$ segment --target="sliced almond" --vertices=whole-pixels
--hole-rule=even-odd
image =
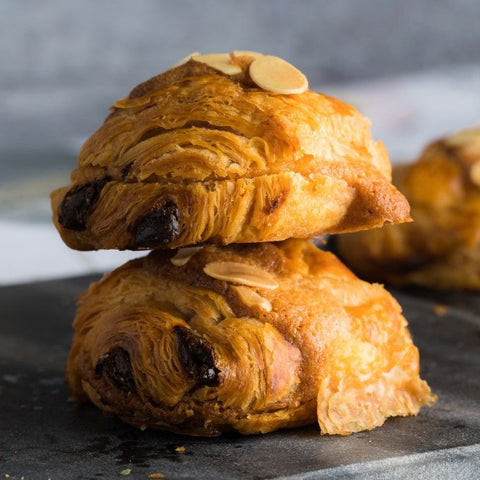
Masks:
[[[249,69],[250,76],[254,83],[263,89],[274,93],[285,94],[297,94],[302,93],[308,89],[308,81],[305,75],[291,64],[279,57],[267,55],[259,57],[252,62]]]
[[[172,69],[180,66],[188,62],[192,57],[196,56],[201,55],[200,52],[192,52],[192,53],[188,55],[170,67],[166,70],[170,70]]]
[[[188,262],[194,255],[200,251],[204,247],[184,247],[186,248],[179,249],[174,256],[170,258],[171,263],[176,266],[183,266],[188,263]]]
[[[204,268],[204,272],[211,277],[233,283],[255,287],[271,289],[275,289],[278,287],[278,283],[271,274],[260,268],[248,264],[236,262],[226,262],[218,261],[208,263]]]
[[[243,72],[248,72],[250,65],[255,59],[259,58],[264,55],[258,52],[237,50],[230,54],[232,64],[240,66]]]
[[[215,69],[227,75],[236,75],[241,73],[243,71],[239,65],[232,64],[230,54],[226,53],[214,53],[212,54],[204,54],[194,55],[190,57],[195,61],[206,64]]]
[[[128,97],[124,97],[122,98],[117,100],[113,103],[112,107],[120,109],[125,108],[125,107],[130,99]]]
[[[470,168],[470,178],[472,182],[476,185],[480,187],[480,161],[475,162]]]
[[[238,285],[233,287],[239,296],[242,302],[246,305],[250,307],[256,306],[260,307],[263,311],[269,312],[272,310],[272,306],[269,300],[264,297],[260,295],[249,287],[242,285]]]
[[[240,57],[244,56],[251,57],[254,59],[256,59],[262,57],[263,55],[262,53],[254,51],[242,50],[236,50],[232,52],[232,55],[235,57]]]

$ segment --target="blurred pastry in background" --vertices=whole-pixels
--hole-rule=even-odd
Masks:
[[[476,290],[480,289],[480,126],[458,132],[429,144],[414,163],[393,165],[393,182],[409,201],[413,223],[385,227],[368,231],[336,236],[332,242],[334,250],[345,263],[362,278],[394,285],[416,285],[430,288]]]

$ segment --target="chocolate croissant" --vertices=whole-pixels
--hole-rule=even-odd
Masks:
[[[157,250],[122,266],[91,285],[81,297],[74,323],[75,334],[67,369],[67,380],[75,399],[88,399],[105,412],[115,415],[133,425],[194,435],[214,436],[229,431],[253,434],[318,422],[322,433],[343,435],[380,426],[387,417],[417,414],[421,406],[433,404],[435,397],[419,375],[419,357],[398,304],[382,286],[358,280],[331,252],[322,251],[306,240],[291,239],[283,242],[219,246],[212,245],[175,250]]]
[[[480,290],[480,127],[462,131],[429,144],[415,162],[394,167],[394,183],[409,201],[414,222],[409,224],[390,226],[381,229],[338,236],[335,240],[335,249],[342,259],[357,273],[366,279],[398,285],[418,285],[431,288]]]
[[[84,144],[78,156],[78,166],[71,175],[71,184],[52,192],[53,220],[65,243],[73,249],[143,249],[176,248],[202,243],[222,244],[273,241],[352,231],[409,220],[409,206],[405,199],[391,183],[391,165],[383,144],[372,139],[368,120],[352,107],[333,98],[308,90],[304,75],[282,59],[248,52],[230,54],[197,55],[134,88],[127,97],[115,102],[106,121]]]

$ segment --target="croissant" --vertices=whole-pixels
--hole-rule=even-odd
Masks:
[[[291,239],[283,242],[194,247],[176,250],[157,250],[123,265],[89,287],[79,300],[73,344],[68,360],[67,381],[75,398],[89,400],[102,410],[138,427],[158,429],[194,435],[213,436],[232,431],[248,434],[265,433],[276,429],[318,423],[323,434],[346,434],[376,427],[392,416],[416,415],[422,405],[431,405],[436,399],[419,375],[419,357],[398,304],[382,286],[361,281],[331,253],[319,249],[307,240]]]
[[[349,267],[364,278],[396,285],[419,285],[426,288],[480,290],[480,126],[442,138],[427,145],[417,161],[394,167],[393,181],[410,203],[413,223],[391,226],[366,232],[352,233],[336,237],[334,241],[336,251]]]
[[[134,88],[127,97],[115,102],[104,124],[85,142],[78,156],[78,167],[72,172],[70,185],[55,190],[51,195],[53,220],[65,243],[73,249],[129,249],[133,250],[182,247],[202,243],[222,244],[275,241],[351,231],[410,220],[408,202],[391,183],[391,166],[384,144],[372,140],[369,121],[351,106],[308,89],[306,80],[293,88],[278,87],[275,81],[303,74],[285,62],[280,64],[290,75],[278,74],[277,58],[242,52],[223,56],[197,55]],[[218,56],[224,61],[219,71]]]

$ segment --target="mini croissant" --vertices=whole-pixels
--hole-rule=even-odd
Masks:
[[[338,236],[335,240],[335,248],[340,257],[357,273],[366,279],[398,285],[418,285],[431,288],[480,290],[480,127],[459,132],[431,143],[424,150],[418,160],[412,163],[394,167],[394,183],[410,202],[414,222],[402,225],[388,226],[384,228]]]
[[[419,376],[419,359],[398,304],[382,286],[358,280],[332,253],[320,250],[307,240],[290,239],[283,242],[199,247],[177,250],[158,250],[124,265],[90,286],[80,299],[74,326],[76,331],[68,362],[67,381],[76,399],[89,399],[101,409],[143,429],[147,427],[194,435],[215,436],[232,430],[245,434],[255,434],[318,422],[322,433],[343,435],[380,426],[388,416],[416,415],[422,405],[434,403],[435,399],[428,386]]]
[[[85,142],[78,156],[78,166],[71,175],[71,184],[52,192],[53,220],[65,243],[73,249],[150,249],[182,247],[202,243],[224,244],[271,241],[353,231],[409,220],[409,206],[405,199],[391,183],[391,166],[383,144],[372,139],[368,120],[352,107],[330,97],[308,90],[303,74],[279,58],[246,52],[233,54],[197,55],[134,88],[127,97],[116,102],[104,124]]]

